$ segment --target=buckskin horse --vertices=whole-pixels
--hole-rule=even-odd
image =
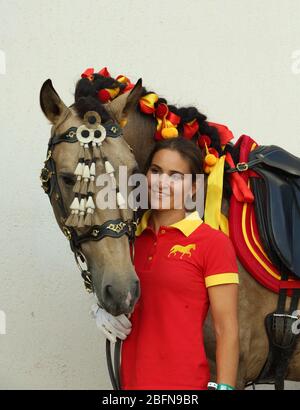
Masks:
[[[299,298],[299,272],[290,272],[278,257],[278,253],[272,244],[267,234],[259,241],[255,235],[252,251],[256,245],[255,262],[263,260],[255,273],[248,262],[249,251],[238,251],[246,246],[239,242],[247,229],[245,216],[251,205],[251,200],[237,201],[241,186],[245,194],[255,191],[255,202],[260,200],[262,204],[267,201],[266,190],[259,189],[259,184],[266,180],[259,178],[250,187],[249,168],[253,164],[253,176],[258,177],[259,163],[268,156],[261,153],[261,157],[255,157],[255,142],[246,136],[246,142],[251,145],[246,157],[241,155],[243,139],[235,151],[226,135],[221,142],[222,129],[218,124],[210,123],[194,107],[177,109],[143,88],[141,78],[134,86],[124,75],[113,79],[105,68],[97,74],[93,69],[86,70],[77,84],[74,103],[68,108],[56,92],[50,80],[45,81],[40,92],[40,103],[42,110],[52,125],[51,137],[48,144],[47,155],[41,174],[42,185],[50,199],[58,225],[69,241],[87,289],[94,292],[101,306],[113,315],[130,314],[140,294],[139,281],[132,263],[137,213],[135,209],[125,208],[122,196],[115,185],[118,207],[114,209],[99,209],[92,200],[97,191],[93,183],[98,175],[109,174],[115,183],[120,165],[126,165],[130,175],[143,169],[146,159],[156,140],[160,138],[175,135],[184,136],[201,142],[207,154],[214,154],[216,159],[228,148],[227,176],[232,178],[231,185],[221,184],[221,220],[229,216],[229,231],[237,251],[240,276],[239,309],[240,337],[240,355],[237,388],[242,389],[253,383],[275,383],[276,389],[284,389],[284,380],[300,381],[300,348],[295,331],[291,332],[292,324],[297,325],[298,316],[293,312],[297,310]],[[206,350],[210,365],[212,377],[215,373],[215,337],[211,319],[208,314],[204,330]],[[296,188],[300,188],[299,179],[300,173],[299,160],[287,154],[287,158],[277,161],[277,176],[285,172],[281,167],[292,161],[295,166],[287,170],[289,176],[294,173]],[[257,205],[255,214],[261,226],[266,212],[259,214]],[[252,212],[250,217],[252,235],[257,229]],[[265,230],[275,221],[272,212],[269,220],[265,221]],[[297,196],[298,208],[291,217],[298,218],[300,203]],[[208,190],[208,180],[213,173],[208,169],[206,176],[206,186]],[[87,201],[80,201],[80,191]],[[299,219],[291,221],[299,227]],[[87,188],[87,182],[92,184],[93,188]],[[283,181],[281,187],[288,193]],[[268,270],[271,274],[262,279]],[[213,165],[214,161],[207,164],[208,168]],[[250,244],[252,238],[244,238]],[[260,276],[261,264],[264,269]],[[267,287],[269,278],[272,284]],[[212,194],[207,192],[206,199]],[[91,160],[95,168],[90,167]],[[184,117],[185,123],[179,121]]]

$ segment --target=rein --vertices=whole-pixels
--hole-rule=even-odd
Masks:
[[[53,152],[56,145],[62,142],[74,143],[78,142],[77,135],[77,127],[71,127],[65,133],[58,135],[53,134],[49,139],[46,159],[40,174],[40,179],[42,183],[42,187],[47,195],[52,206],[55,199],[59,209],[61,229],[69,241],[71,249],[74,254],[75,260],[83,279],[86,290],[90,293],[94,293],[94,288],[92,280],[92,276],[88,266],[87,260],[82,251],[81,244],[90,241],[99,241],[107,236],[114,238],[119,238],[124,235],[128,236],[130,251],[131,249],[131,259],[133,264],[135,232],[138,223],[137,212],[137,208],[133,209],[133,218],[125,221],[121,218],[109,220],[105,221],[102,225],[94,225],[90,227],[86,233],[78,234],[74,227],[65,225],[68,215],[59,186],[55,160],[53,158]],[[121,390],[120,373],[120,361],[121,339],[117,338],[114,350],[114,366],[115,370],[113,369],[111,353],[111,343],[107,338],[106,342],[106,354],[108,370],[113,388],[116,390]],[[106,137],[116,138],[122,136],[122,130],[119,125],[111,120],[102,125],[106,131]]]

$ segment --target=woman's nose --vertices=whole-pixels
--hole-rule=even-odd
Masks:
[[[168,174],[161,174],[159,178],[159,185],[160,189],[169,188],[170,182],[170,178]]]

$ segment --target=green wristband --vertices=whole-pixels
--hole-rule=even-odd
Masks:
[[[221,383],[217,385],[217,390],[235,390],[235,388],[230,385]]]

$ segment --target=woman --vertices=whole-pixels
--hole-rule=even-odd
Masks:
[[[216,356],[218,389],[233,389],[236,381],[239,354],[237,309],[238,289],[238,271],[234,249],[228,237],[221,232],[211,228],[202,221],[197,211],[187,214],[185,205],[196,192],[196,175],[202,173],[201,150],[191,141],[178,137],[157,142],[148,160],[146,171],[151,208],[145,212],[138,226],[136,234],[134,265],[141,284],[141,295],[129,320],[124,314],[115,318],[99,308],[96,314],[98,325],[111,340],[117,336],[123,339],[121,369],[122,389],[147,389],[151,390],[168,389],[182,390],[187,389],[206,389],[210,376],[203,340],[203,325],[210,305],[216,336]],[[193,179],[189,182],[183,177],[190,173]],[[182,187],[182,195],[176,196]]]

